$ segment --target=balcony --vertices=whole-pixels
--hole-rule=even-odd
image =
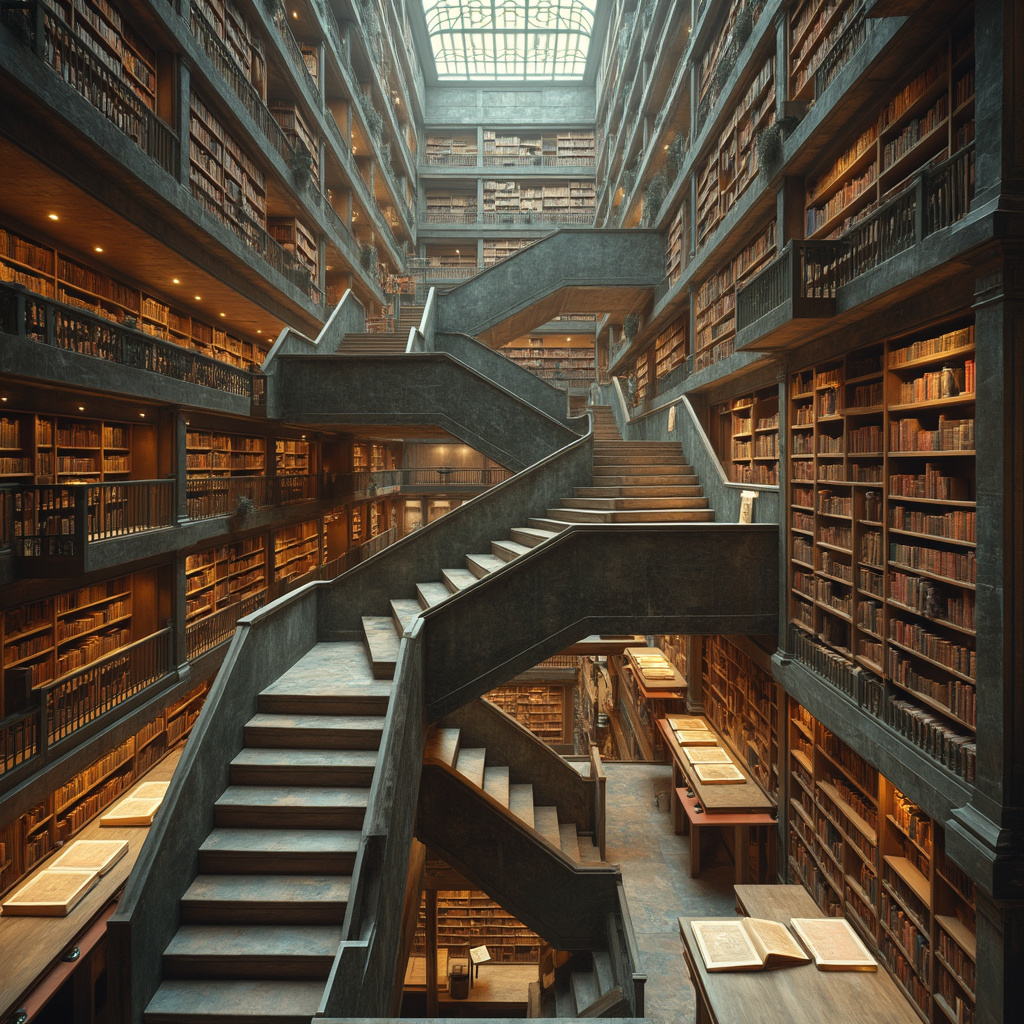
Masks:
[[[473,210],[462,213],[448,213],[427,210],[423,215],[422,222],[426,224],[462,225],[481,227],[488,226],[525,226],[542,227],[567,226],[594,227],[594,211],[575,213],[570,212],[518,211],[501,212],[495,211],[485,211],[481,213]]]
[[[193,520],[239,514],[239,509],[251,505],[253,511],[281,507],[298,502],[320,500],[323,490],[320,477],[313,475],[296,475],[292,476],[191,477],[186,480],[186,506],[188,518]]]
[[[248,400],[251,410],[265,406],[264,378],[262,374],[247,371],[155,337],[136,329],[36,294],[17,284],[0,284],[0,332],[62,350],[106,360],[128,367],[152,372],[180,381],[205,387]]]
[[[839,290],[889,260],[921,244],[925,238],[960,221],[970,213],[974,194],[974,148],[972,144],[933,169],[924,170],[913,182],[835,240],[791,241],[777,258],[736,292],[736,351],[779,349],[811,327],[836,317]]]
[[[503,468],[459,468],[448,466],[409,468],[374,473],[370,475],[369,492],[372,496],[394,493],[431,493],[457,491],[479,491],[498,484],[512,475],[510,470]]]

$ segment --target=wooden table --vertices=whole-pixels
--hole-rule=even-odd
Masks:
[[[667,721],[660,718],[658,725],[672,758],[673,777],[672,821],[675,834],[690,834],[690,874],[696,879],[700,874],[700,841],[702,829],[712,827],[725,827],[734,829],[736,882],[750,881],[747,858],[739,852],[745,851],[749,842],[751,828],[765,828],[771,837],[777,824],[775,804],[747,774],[730,752],[730,757],[744,775],[744,782],[724,785],[704,785],[696,778],[684,753]],[[707,722],[708,731],[715,731]]]
[[[920,1018],[882,965],[877,972],[819,971],[812,963],[768,971],[707,972],[689,923],[696,918],[680,917],[679,922],[685,960],[696,991],[696,1024],[799,1024],[920,1024]],[[737,902],[757,916],[787,923],[792,916],[824,917],[803,886],[736,885]]]

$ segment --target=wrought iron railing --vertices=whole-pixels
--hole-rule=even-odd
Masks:
[[[970,145],[925,174],[923,193],[923,228],[925,235],[949,226],[963,218],[971,211],[975,189],[975,147]]]
[[[449,282],[469,280],[481,273],[484,268],[473,266],[437,266],[435,267],[422,267],[410,268],[408,273],[418,285],[430,285]]]
[[[300,501],[318,500],[322,494],[321,477],[314,475],[295,475],[271,477],[255,475],[251,476],[217,476],[189,477],[186,481],[186,509],[189,519],[200,519],[228,515],[245,515],[251,502],[251,510],[272,508]]]
[[[37,55],[141,149],[156,161],[165,171],[177,177],[179,160],[179,140],[177,134],[156,115],[75,33],[64,21],[41,4],[35,4],[30,10],[35,22],[35,46]]]
[[[247,596],[243,600],[231,604],[207,616],[187,624],[185,632],[186,648],[186,656],[191,660],[211,650],[231,637],[236,630],[238,620],[263,606],[267,599],[266,591]]]
[[[83,554],[83,540],[95,542],[173,526],[175,522],[175,480],[52,484],[19,487],[11,497],[12,547],[19,557],[67,557]]]
[[[39,709],[36,707],[16,712],[0,722],[0,775],[11,770],[32,757],[38,752],[39,742]]]
[[[129,644],[64,674],[35,690],[40,696],[42,717],[40,731],[49,745],[70,735],[158,681],[174,669],[173,648],[173,629],[169,626],[145,638]]]
[[[847,248],[842,260],[838,284],[843,285],[898,254],[910,248],[918,241],[917,218],[921,180],[918,181],[894,197],[844,234],[841,239]]]
[[[0,283],[0,328],[7,333],[80,354],[108,360],[126,366],[158,373],[185,382],[199,385],[247,398],[255,405],[263,405],[263,375],[248,372],[84,310],[31,293],[21,285]]]
[[[456,486],[489,487],[501,482],[512,475],[510,470],[503,468],[461,468],[441,466],[437,467],[409,468],[370,474],[370,488],[399,487],[419,487]]]

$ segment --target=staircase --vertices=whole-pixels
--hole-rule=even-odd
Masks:
[[[405,354],[408,338],[408,330],[403,331],[383,332],[345,333],[337,351],[339,355],[367,356],[374,356],[388,354]]]
[[[574,1018],[621,1017],[629,1014],[629,1005],[621,985],[616,984],[612,956],[604,950],[586,954],[577,954],[566,963],[556,968],[550,984],[546,986],[540,981],[532,982],[530,988],[528,1016],[532,1018]]]
[[[579,834],[575,823],[560,821],[557,807],[536,804],[532,783],[512,782],[510,767],[487,763],[487,749],[480,747],[462,747],[460,729],[436,727],[429,734],[424,755],[424,762],[446,766],[454,770],[466,783],[482,791],[575,862],[583,864],[601,863],[600,851],[592,836]]]
[[[421,322],[424,309],[424,304],[408,304],[402,303],[399,308],[398,325],[398,330],[403,333],[408,337],[408,333],[411,328],[418,328]]]
[[[163,955],[164,980],[144,1013],[147,1024],[209,1020],[307,1024],[318,1008],[342,933],[352,871],[390,694],[390,684],[373,678],[362,645],[357,642],[322,643],[259,695],[256,715],[245,726],[244,747],[230,764],[229,785],[214,806],[214,828],[198,850],[198,875],[181,901],[181,925]]]

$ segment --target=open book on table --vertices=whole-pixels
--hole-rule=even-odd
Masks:
[[[877,963],[852,926],[845,918],[828,918],[792,919],[790,925],[811,953],[818,969],[824,971],[877,971]]]
[[[745,917],[696,920],[689,922],[707,971],[722,971],[761,970],[806,963],[811,959],[793,937],[785,925],[771,920]]]

